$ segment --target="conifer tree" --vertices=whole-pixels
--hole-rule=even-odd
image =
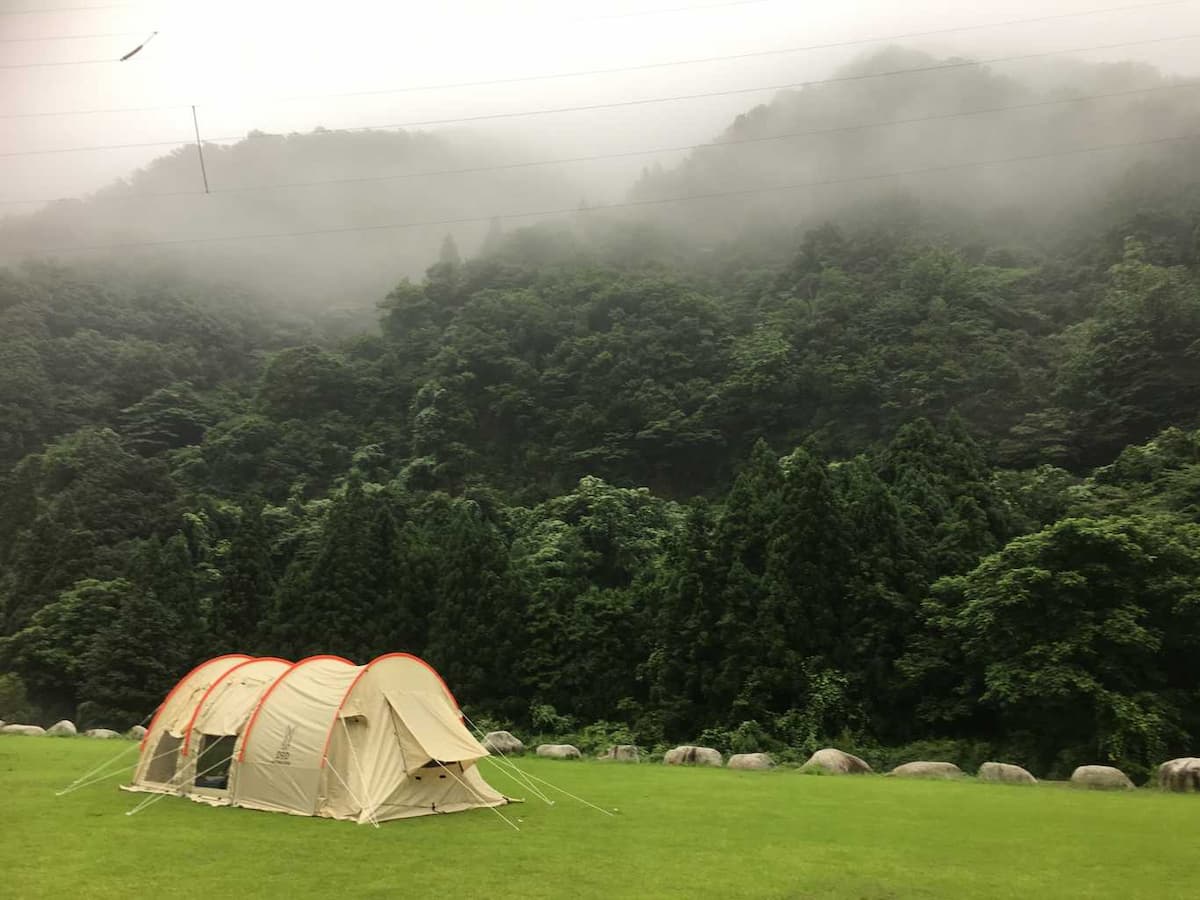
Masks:
[[[341,495],[337,498],[323,527],[319,550],[310,565],[302,564],[285,576],[275,615],[282,648],[298,657],[319,652],[338,654],[363,663],[388,648],[389,637],[378,630],[378,613],[392,609],[396,602],[395,557],[397,539],[396,526],[384,497],[367,493],[361,480],[353,473]]]
[[[716,710],[746,709],[747,698],[758,695],[751,680],[759,654],[759,637],[756,631],[767,586],[766,569],[770,533],[778,516],[783,477],[777,457],[761,439],[753,449],[750,459],[732,486],[715,529],[713,553],[714,589],[720,592],[721,616],[717,624],[721,654],[713,684],[711,703]]]
[[[232,538],[219,593],[215,598],[212,613],[213,648],[224,652],[265,652],[273,648],[265,645],[264,630],[270,602],[275,588],[267,532],[263,521],[261,503],[250,503],[244,510],[237,530]]]
[[[664,709],[664,727],[668,735],[697,733],[710,712],[714,679],[722,652],[720,625],[722,616],[720,587],[714,576],[711,545],[712,519],[707,505],[701,502],[693,507],[683,528],[669,547],[662,565],[662,575],[657,590],[656,640],[649,668],[653,678],[651,699]]]
[[[772,708],[783,710],[799,704],[806,679],[801,678],[807,661],[814,658],[832,665],[847,624],[844,600],[849,557],[843,516],[823,462],[802,448],[786,459],[784,480],[779,505],[779,515],[771,530],[768,550],[766,590],[757,620],[757,636],[761,643],[759,689],[772,703]]]
[[[516,650],[521,644],[522,620],[516,600],[515,580],[509,570],[506,548],[496,528],[484,519],[477,505],[472,500],[455,501],[432,535],[437,560],[436,601],[430,613],[427,653],[434,666],[471,702],[489,701],[500,706],[510,704],[515,692]]]

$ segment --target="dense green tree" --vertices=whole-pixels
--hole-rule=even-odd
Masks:
[[[1196,640],[1200,598],[1194,586],[1200,570],[1200,533],[1194,525],[1158,518],[1065,519],[1038,533],[1018,538],[967,574],[938,581],[924,611],[933,635],[908,663],[914,672],[956,682],[945,704],[943,691],[933,691],[925,705],[925,715],[963,720],[1005,737],[1024,736],[1038,765],[1061,772],[1086,760],[1106,760],[1143,771],[1161,759],[1180,754],[1193,736],[1198,661]]]
[[[753,700],[767,710],[786,710],[799,704],[803,690],[802,674],[813,659],[828,666],[837,665],[848,630],[854,626],[845,601],[849,548],[843,512],[830,483],[825,463],[802,448],[783,460],[784,477],[779,499],[779,514],[771,528],[766,561],[766,586],[755,620],[755,634],[760,648],[753,666],[756,693]]]
[[[921,584],[921,561],[915,558],[902,511],[890,488],[879,478],[868,460],[860,457],[840,466],[832,473],[841,508],[847,555],[842,602],[845,612],[836,635],[830,661],[842,671],[850,674],[847,688],[870,715],[876,734],[912,734],[896,716],[897,708],[905,699],[899,689],[901,680],[894,666],[918,625],[916,615]]]
[[[441,673],[455,684],[465,702],[480,703],[513,712],[512,703],[515,694],[517,651],[520,646],[523,612],[503,541],[494,523],[487,521],[478,505],[470,500],[456,501],[440,513],[431,535],[437,549],[437,572],[429,618],[426,654]]]
[[[1139,770],[1196,739],[1197,619],[1192,589],[1200,518],[1200,452],[1196,426],[1197,218],[1171,164],[1168,180],[1131,178],[1106,211],[1040,242],[933,204],[880,203],[799,236],[765,223],[724,244],[699,244],[651,224],[595,215],[491,236],[481,257],[464,261],[451,240],[423,280],[402,282],[382,301],[378,334],[353,334],[352,318],[330,311],[313,330],[280,321],[235,293],[101,270],[44,266],[0,274],[0,670],[27,684],[30,704],[108,725],[136,722],[176,676],[204,657],[232,649],[294,657],[331,651],[362,662],[391,649],[427,655],[471,708],[522,728],[563,729],[601,720],[606,734],[801,753],[832,737],[888,743],[944,736],[981,741],[1046,773],[1107,757]],[[984,96],[1003,87],[983,76]]]
[[[280,586],[272,616],[274,641],[282,653],[298,658],[322,652],[338,654],[364,663],[387,649],[398,636],[390,632],[392,614],[398,604],[397,553],[399,534],[385,495],[353,476],[331,507],[322,527],[318,548],[313,558],[294,561]]]
[[[722,612],[718,625],[723,652],[714,680],[712,708],[720,711],[737,709],[755,694],[750,675],[759,656],[757,624],[761,611],[762,598],[769,589],[767,565],[770,536],[781,511],[783,474],[777,457],[761,439],[730,490],[715,528],[713,558],[716,583],[713,588],[720,592],[719,606]],[[752,712],[740,718],[753,718]]]
[[[983,454],[958,417],[952,417],[941,431],[924,418],[906,425],[896,435],[879,458],[879,475],[889,484],[907,522],[918,558],[925,560],[925,574],[934,576],[960,572],[972,566],[981,555],[994,549],[1007,530],[1005,512],[994,496],[989,480],[990,472]]]
[[[115,432],[108,429],[86,429],[55,442],[38,455],[25,458],[8,479],[9,488],[0,499],[0,514],[11,543],[5,551],[9,574],[4,614],[7,631],[22,627],[33,612],[52,599],[56,592],[85,577],[106,580],[121,576],[136,541],[163,532],[176,520],[178,493],[161,461],[147,460],[129,451]]]
[[[212,646],[225,652],[254,652],[270,645],[267,637],[268,621],[275,585],[268,533],[263,520],[262,506],[255,504],[244,509],[224,562],[219,593],[214,599],[211,616]]]
[[[125,582],[109,619],[96,634],[82,655],[83,679],[77,716],[80,724],[86,727],[97,726],[124,729],[146,721],[173,685],[194,665],[197,658],[196,646],[189,634],[189,624],[169,597],[160,596],[155,590]]]
[[[712,548],[714,522],[708,506],[700,502],[689,512],[685,525],[670,541],[660,567],[660,581],[655,590],[654,646],[648,661],[647,674],[652,681],[651,701],[664,710],[663,726],[668,735],[698,733],[704,723],[712,720],[714,685],[725,650],[721,642],[723,613],[721,581],[716,574]]]
[[[103,581],[85,579],[58,593],[54,600],[35,612],[26,626],[10,636],[0,640],[0,659],[6,668],[20,674],[35,704],[52,713],[74,716],[79,703],[87,697],[83,686],[89,672],[87,656],[99,633],[110,627],[123,600],[134,588],[126,579]],[[133,640],[145,632],[136,626],[130,636]]]
[[[1200,289],[1185,269],[1158,266],[1145,262],[1146,247],[1132,238],[1126,243],[1124,259],[1110,270],[1108,289],[1095,317],[1077,326],[1071,334],[1073,351],[1064,368],[1060,390],[1064,405],[1074,411],[1074,427],[1081,436],[1076,445],[1088,448],[1081,460],[1090,465],[1106,462],[1126,444],[1142,441],[1168,425],[1194,425],[1200,400]]]
[[[157,389],[132,406],[121,411],[121,431],[126,437],[132,448],[147,456],[200,443],[208,427],[217,420],[217,415],[196,393],[190,384],[184,382]]]

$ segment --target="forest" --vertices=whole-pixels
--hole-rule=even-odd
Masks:
[[[740,210],[736,231],[705,212],[689,231],[672,214],[594,215],[491,230],[469,255],[448,234],[423,277],[396,272],[368,327],[348,328],[182,272],[113,262],[22,262],[0,273],[0,719],[75,717],[82,724],[127,727],[143,719],[195,661],[234,650],[291,658],[332,652],[362,663],[387,650],[413,651],[435,665],[476,720],[547,734],[599,734],[648,747],[697,740],[723,750],[805,754],[833,740],[845,748],[953,745],[962,759],[1006,758],[1051,777],[1082,763],[1111,762],[1134,774],[1193,751],[1200,732],[1200,186],[1193,149],[1120,164],[1084,199],[1018,223],[957,180],[927,193],[905,184],[781,221],[778,210]],[[728,175],[708,157],[642,177],[635,197]],[[786,115],[815,116],[795,95],[738,120],[741,136]]]

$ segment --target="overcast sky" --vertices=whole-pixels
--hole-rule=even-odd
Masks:
[[[966,30],[899,41],[941,53],[989,57],[1169,38],[1160,42],[1074,54],[1087,60],[1144,60],[1179,75],[1200,77],[1200,2],[1123,4],[1120,0],[983,0],[971,3],[926,0],[854,2],[675,0],[546,0],[407,2],[228,0],[97,5],[95,9],[36,13],[23,11],[87,5],[90,0],[0,0],[0,200],[69,196],[95,189],[172,148],[168,145],[21,156],[22,152],[113,144],[190,141],[194,103],[205,139],[235,139],[252,129],[283,131],[425,122],[713,91],[765,88],[725,97],[473,122],[469,128],[518,137],[537,153],[608,153],[702,142],[716,135],[739,112],[771,98],[773,85],[827,76],[839,65],[907,32],[949,29],[1093,10],[1108,10],[1094,15]],[[848,46],[614,73],[437,89],[431,86],[615,68],[852,41]],[[653,160],[649,157],[615,163],[590,163],[621,175]],[[114,61],[154,32],[158,35],[129,62]],[[77,112],[130,107],[166,107],[132,112]],[[111,35],[66,40],[70,35]]]

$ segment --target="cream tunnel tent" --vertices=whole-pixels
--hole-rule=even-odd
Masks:
[[[485,782],[475,764],[489,753],[465,727],[455,699],[433,667],[410,654],[392,653],[361,667],[337,656],[313,656],[293,664],[282,659],[229,655],[210,660],[193,669],[168,693],[145,734],[134,778],[126,790],[178,794],[214,804],[368,822],[502,805],[510,801]]]

